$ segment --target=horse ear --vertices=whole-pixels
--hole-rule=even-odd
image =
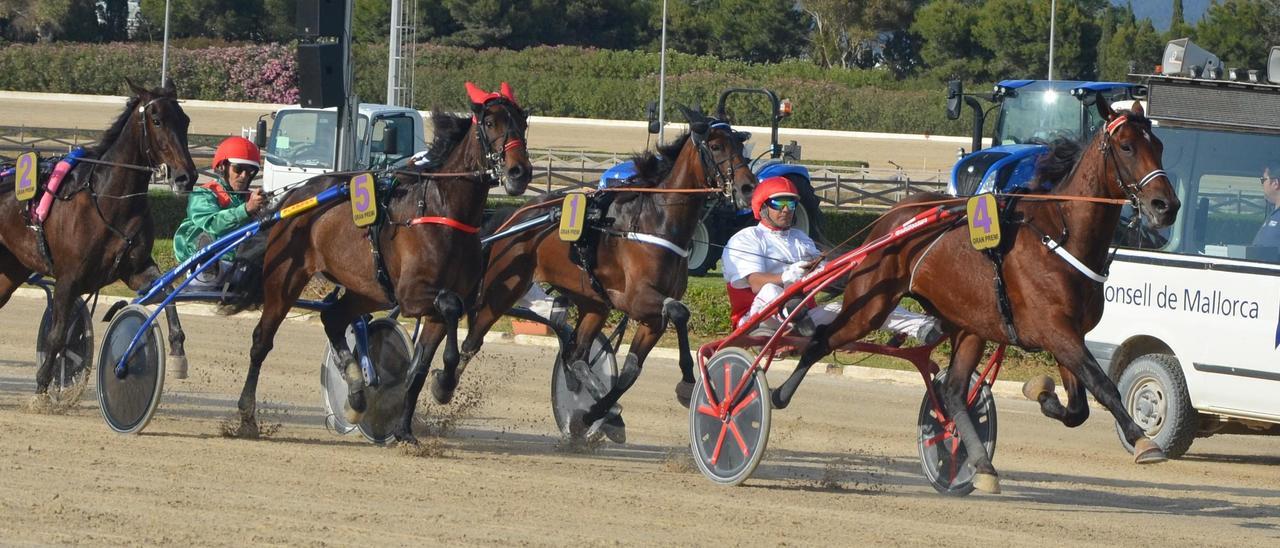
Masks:
[[[676,104],[677,108],[682,112],[689,124],[691,133],[697,135],[703,135],[708,131],[709,127],[705,120],[705,116],[698,110],[690,108],[682,104]]]
[[[1135,100],[1131,108],[1131,112],[1136,115],[1145,117],[1145,111],[1141,104],[1141,101]]]
[[[125,77],[125,80],[132,93],[136,96],[141,96],[149,93],[148,90],[135,84],[134,82],[127,77]]]
[[[176,96],[176,85],[173,78],[167,78],[162,89],[167,94],[171,96]]]
[[[518,103],[513,90],[509,84],[505,81],[500,84],[500,95],[506,98],[513,103]]]
[[[489,98],[490,94],[477,86],[469,81],[464,84],[472,105],[483,105]]]
[[[1108,101],[1104,98],[1099,97],[1095,104],[1100,116],[1105,120],[1110,121],[1116,117],[1116,113],[1112,110]]]

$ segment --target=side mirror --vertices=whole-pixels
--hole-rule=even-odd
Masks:
[[[656,134],[660,133],[661,127],[658,117],[658,109],[656,101],[649,101],[646,106],[646,118],[648,122],[647,131],[651,134]]]
[[[267,124],[265,119],[259,118],[256,125],[254,140],[255,145],[261,149],[266,147],[267,141]]]
[[[392,124],[384,124],[381,138],[383,146],[383,153],[387,156],[395,156],[399,155],[398,138],[399,133]]]
[[[949,120],[958,120],[961,114],[963,91],[962,81],[957,80],[948,81],[948,87],[946,99],[946,115]]]

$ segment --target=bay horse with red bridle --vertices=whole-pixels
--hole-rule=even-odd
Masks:
[[[424,319],[408,373],[403,410],[391,432],[398,440],[416,444],[411,428],[413,412],[429,366],[439,344],[447,337],[443,358],[446,364],[458,362],[457,327],[465,312],[464,298],[472,294],[481,278],[483,260],[479,232],[489,188],[501,182],[509,195],[522,195],[533,176],[525,145],[527,118],[506,82],[497,93],[486,93],[467,82],[472,116],[456,116],[436,110],[433,115],[434,137],[425,168],[393,171],[394,183],[378,211],[377,230],[356,227],[347,201],[284,220],[271,228],[263,261],[262,316],[253,334],[249,370],[239,402],[242,435],[256,434],[256,388],[261,367],[272,346],[278,327],[311,278],[318,274],[343,288],[342,296],[320,314],[325,332],[348,381],[347,415],[354,424],[367,409],[366,382],[347,342],[346,330],[357,317],[399,305],[401,316]],[[338,173],[316,177],[286,198],[282,207],[305,202],[329,187],[349,183],[353,173]]]
[[[86,153],[63,179],[41,228],[47,245],[43,251],[39,231],[30,228],[26,204],[12,198],[16,186],[12,176],[0,181],[0,306],[5,305],[17,287],[25,283],[32,273],[54,278],[50,328],[42,334],[48,350],[36,373],[36,395],[45,395],[53,379],[54,365],[67,345],[68,327],[73,320],[77,298],[121,279],[134,291],[147,286],[161,274],[151,255],[155,232],[147,192],[155,172],[168,173],[173,191],[188,193],[196,180],[196,170],[188,149],[187,132],[190,120],[180,106],[172,80],[165,87],[148,90],[129,83],[133,96],[126,101],[125,109],[104,133],[100,142]],[[184,335],[174,306],[165,308],[169,328],[170,362],[185,362]]]
[[[1137,464],[1164,462],[1165,454],[1126,413],[1116,386],[1086,348],[1083,336],[1097,324],[1103,314],[1105,274],[1110,260],[1109,249],[1124,203],[1132,203],[1153,229],[1173,224],[1181,203],[1161,165],[1163,148],[1138,102],[1128,111],[1112,111],[1103,99],[1096,106],[1107,123],[1074,160],[1081,146],[1061,141],[1050,148],[1051,156],[1061,157],[1066,146],[1070,162],[1041,164],[1041,179],[1056,183],[1050,193],[1003,198],[1012,204],[1000,212],[1003,238],[995,255],[976,250],[967,231],[952,224],[931,228],[877,251],[851,273],[844,295],[842,313],[829,325],[821,328],[804,349],[798,368],[772,396],[774,407],[785,408],[809,368],[832,349],[848,346],[881,324],[900,298],[909,295],[942,320],[954,348],[941,398],[947,414],[953,418],[970,464],[975,468],[974,486],[989,492],[999,492],[998,477],[965,405],[971,377],[989,341],[1048,351],[1056,358],[1069,400],[1064,408],[1047,380],[1029,382],[1023,392],[1039,402],[1043,413],[1071,427],[1084,423],[1089,413],[1086,390],[1112,413],[1134,449]],[[915,195],[873,225],[871,240],[888,233],[928,205],[947,198],[934,194]]]
[[[757,183],[742,153],[747,134],[733,130],[729,124],[684,108],[691,130],[658,150],[634,157],[638,175],[625,186],[604,191],[602,215],[608,222],[586,230],[582,237],[587,243],[577,253],[590,256],[579,261],[571,259],[573,245],[556,237],[555,225],[532,229],[494,242],[488,251],[488,264],[463,350],[462,368],[446,362],[444,368],[431,371],[432,396],[441,404],[450,402],[465,364],[480,350],[485,332],[537,282],[549,283],[563,293],[576,307],[579,314],[571,349],[565,352],[568,373],[597,400],[587,410],[577,410],[568,423],[570,433],[578,437],[599,420],[606,419],[599,428],[616,443],[625,441],[625,426],[620,416],[612,412],[615,403],[638,378],[645,358],[671,322],[677,331],[682,379],[676,391],[686,401],[695,380],[687,330],[689,311],[681,301],[687,287],[687,254],[695,228],[710,192],[739,191]],[[620,310],[637,325],[625,362],[617,379],[607,392],[586,365],[589,351],[612,309]],[[541,212],[535,210],[504,221],[518,222]]]

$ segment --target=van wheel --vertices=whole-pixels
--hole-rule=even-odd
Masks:
[[[1179,363],[1175,357],[1165,354],[1148,354],[1136,358],[1121,374],[1118,385],[1124,407],[1137,424],[1145,430],[1147,436],[1160,446],[1169,458],[1178,458],[1185,454],[1194,440],[1198,425],[1198,414],[1191,404],[1185,381]],[[1133,450],[1117,423],[1116,427],[1122,446],[1132,454]]]

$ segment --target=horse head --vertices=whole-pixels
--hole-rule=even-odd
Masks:
[[[473,129],[482,148],[490,178],[500,181],[509,195],[518,196],[523,194],[532,178],[532,166],[528,157],[525,139],[528,126],[527,115],[518,104],[511,87],[505,82],[501,84],[499,92],[487,92],[467,81],[466,86],[472,107]]]
[[[179,105],[173,81],[169,80],[164,87],[149,90],[141,87],[126,79],[128,85],[136,98],[136,118],[139,130],[143,156],[153,169],[157,169],[169,182],[174,192],[185,193],[191,190],[196,181],[196,170],[188,148],[188,129],[190,120]]]
[[[691,125],[689,137],[679,158],[700,162],[704,175],[700,181],[688,181],[689,183],[700,184],[708,188],[718,188],[728,193],[748,195],[758,182],[744,155],[744,142],[750,138],[749,133],[734,130],[729,123],[703,114],[700,109],[690,109],[682,105],[677,105]],[[686,155],[685,150],[695,150],[697,155],[691,154]]]
[[[1097,105],[1098,111],[1107,122],[1099,137],[1104,163],[1104,173],[1114,170],[1111,177],[1124,197],[1128,198],[1147,220],[1152,228],[1163,228],[1173,223],[1180,208],[1180,201],[1170,180],[1162,166],[1163,143],[1152,133],[1152,125],[1140,103],[1135,101],[1130,110],[1113,111],[1105,100],[1098,100]]]

